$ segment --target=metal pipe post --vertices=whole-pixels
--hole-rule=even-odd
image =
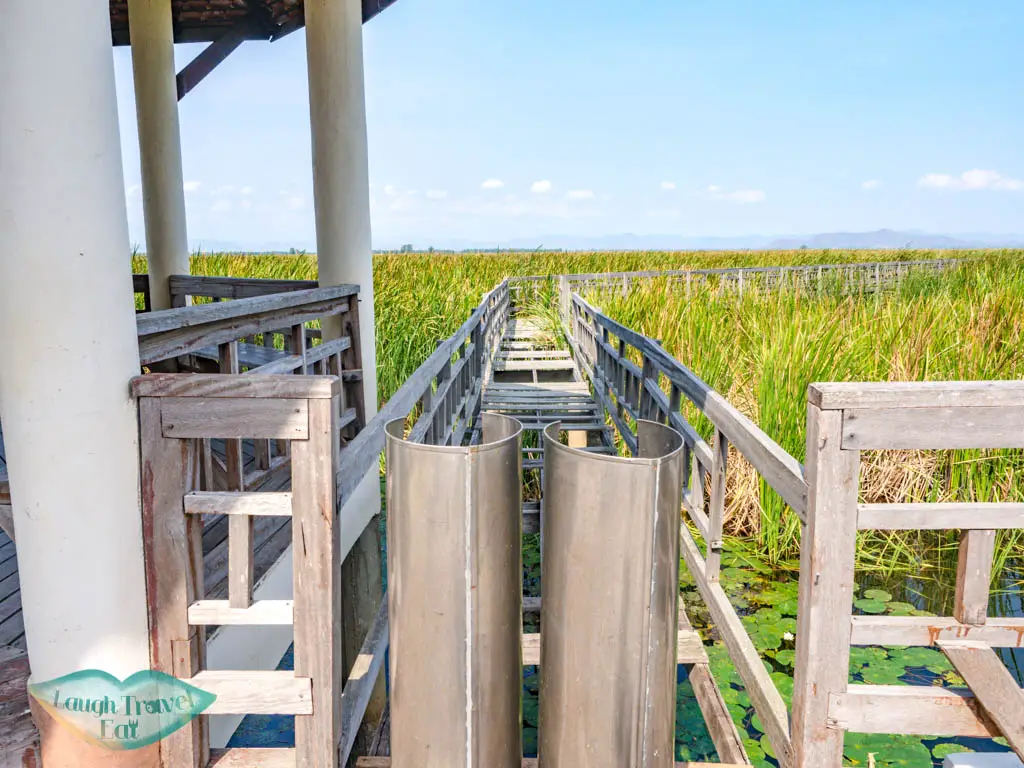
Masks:
[[[387,425],[387,521],[389,594],[391,705],[391,754],[394,768],[519,768],[521,761],[521,525],[521,424],[513,418],[484,413],[481,445],[448,448],[405,441],[403,419]]]
[[[544,516],[545,557],[542,564],[541,659],[539,757],[542,768],[671,768],[674,756],[680,505],[683,440],[677,431],[655,422],[642,421],[638,423],[639,457],[628,459],[584,452],[560,443],[560,424],[551,424],[544,432],[544,499],[548,514]]]

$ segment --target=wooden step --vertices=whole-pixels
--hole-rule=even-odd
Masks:
[[[232,749],[210,749],[209,768],[296,768],[296,752],[294,748],[236,748]]]
[[[312,715],[313,711],[311,677],[296,677],[292,671],[239,671],[205,670],[183,681],[215,695],[216,699],[203,713],[209,715],[231,714]]]
[[[707,663],[708,659],[704,647],[703,642],[697,632],[691,629],[680,629],[678,633],[677,648],[677,664],[686,664]],[[523,634],[522,639],[522,660],[524,665],[540,665],[541,634]]]
[[[507,360],[499,359],[495,361],[494,370],[502,372],[544,370],[575,370],[575,364],[570,360]]]

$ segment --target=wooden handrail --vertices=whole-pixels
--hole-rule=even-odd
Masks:
[[[406,417],[424,397],[425,392],[439,376],[445,367],[476,331],[484,331],[488,337],[500,339],[501,332],[508,309],[508,281],[505,280],[485,296],[481,303],[455,333],[442,343],[404,383],[357,436],[342,449],[337,480],[338,493],[341,499],[347,498],[366,474],[376,465],[385,446],[385,426],[393,420]],[[482,343],[479,352],[486,364],[493,350],[488,343]]]
[[[572,302],[590,316],[599,327],[608,331],[635,348],[647,359],[719,429],[803,521],[806,513],[807,495],[802,465],[755,424],[687,367],[667,353],[659,343],[619,323],[601,312],[576,294],[572,294]]]
[[[299,325],[331,315],[349,311],[351,298],[358,295],[358,285],[340,285],[192,306],[139,314],[136,319],[139,341],[141,365],[146,365],[169,358],[193,353],[204,347],[234,340],[247,336]]]

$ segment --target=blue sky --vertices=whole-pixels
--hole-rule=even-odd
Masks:
[[[1024,233],[1024,70],[1019,45],[1024,13],[1021,0],[968,3],[939,0],[793,2],[786,0],[401,0],[364,27],[374,247],[445,245],[461,241],[500,242],[551,235],[598,236],[619,233],[725,236],[901,229],[949,233]],[[252,248],[315,244],[304,35],[301,31],[273,44],[248,42],[180,103],[190,242],[228,242]],[[144,244],[130,52],[114,49],[132,239]],[[178,46],[179,67],[195,55],[198,46]]]

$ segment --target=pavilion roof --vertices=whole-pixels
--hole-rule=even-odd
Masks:
[[[243,39],[262,40],[276,40],[304,25],[304,9],[303,0],[171,0],[175,40],[180,43],[189,42],[214,42],[230,30]],[[109,0],[113,45],[128,45],[129,41],[128,0]],[[362,0],[364,24],[397,0]]]

